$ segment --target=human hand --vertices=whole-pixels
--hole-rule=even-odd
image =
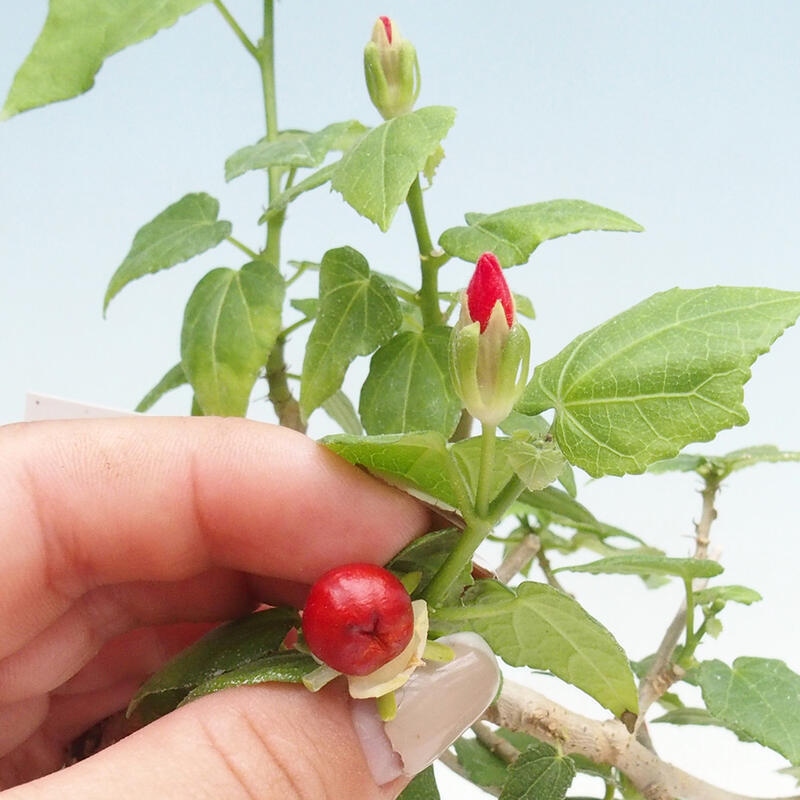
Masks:
[[[125,707],[140,682],[214,623],[250,612],[260,603],[302,605],[308,585],[328,567],[354,561],[384,562],[432,523],[423,506],[349,465],[309,439],[284,429],[243,420],[133,418],[15,425],[0,429],[0,787],[4,798],[141,798],[145,797],[394,798],[409,777],[399,777],[378,788],[354,727],[350,701],[339,681],[313,695],[301,686],[278,684],[232,689],[197,700],[68,769],[60,770],[68,744],[96,722]]]

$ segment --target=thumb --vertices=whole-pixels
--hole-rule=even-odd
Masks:
[[[141,800],[151,797],[240,800],[339,800],[346,797],[383,800],[396,797],[410,778],[402,775],[379,788],[372,776],[353,723],[350,699],[339,681],[313,695],[298,685],[274,683],[226,690],[202,698],[174,711],[87,759],[65,769],[3,793],[10,800],[58,798],[62,800],[107,800],[111,786],[115,800]]]

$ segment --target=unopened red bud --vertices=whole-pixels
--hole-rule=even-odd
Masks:
[[[473,322],[479,322],[481,334],[485,332],[496,304],[500,302],[504,311],[507,324],[510,329],[514,323],[515,315],[513,298],[498,260],[493,253],[487,252],[480,256],[477,262],[476,268],[466,291],[469,316]]]

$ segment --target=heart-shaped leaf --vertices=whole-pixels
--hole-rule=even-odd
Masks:
[[[369,354],[390,338],[401,322],[401,312],[396,296],[381,277],[370,272],[366,259],[353,248],[343,247],[325,252],[320,268],[319,305],[316,320],[310,333],[303,362],[300,401],[301,410],[306,418],[315,409],[341,387],[347,367],[356,356]]]
[[[435,327],[417,331],[403,331],[375,352],[371,360],[369,373],[362,387],[359,410],[364,427],[369,434],[398,433],[434,430],[449,438],[455,429],[461,413],[461,402],[453,390],[449,367],[449,351],[450,329],[445,327]]]
[[[252,388],[271,351],[281,327],[281,314],[285,285],[280,273],[270,264],[259,261],[247,264],[240,270],[217,268],[208,273],[196,286],[186,306],[181,337],[181,361],[184,371],[192,386],[199,405],[205,415],[242,416],[246,413]]]
[[[399,206],[405,201],[412,183],[425,168],[429,158],[436,152],[455,119],[455,110],[449,107],[431,106],[408,113],[387,121],[369,132],[342,157],[332,178],[332,188],[341,193],[344,200],[358,212],[375,223],[384,231],[388,229]]]

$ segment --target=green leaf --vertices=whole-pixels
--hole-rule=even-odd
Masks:
[[[516,409],[526,414],[537,414],[549,408],[555,408],[554,435],[567,460],[594,476],[643,472],[651,463],[676,455],[688,442],[709,440],[724,428],[744,424],[748,418],[743,402],[743,386],[750,376],[750,366],[800,314],[800,294],[762,288],[715,287],[691,290],[673,289],[655,295],[577,338],[559,354],[537,368]]]
[[[172,367],[148,393],[142,399],[134,410],[139,413],[143,413],[150,409],[164,394],[188,383],[182,364],[178,363]]]
[[[694,592],[694,600],[696,605],[708,605],[718,603],[736,602],[745,605],[749,605],[762,600],[762,596],[756,591],[748,587],[739,585],[726,585],[709,587]]]
[[[449,254],[474,263],[484,251],[492,251],[504,267],[526,263],[534,251],[542,242],[569,234],[593,230],[636,232],[644,230],[640,225],[621,214],[584,201],[561,199],[511,208],[488,215],[473,213],[466,215],[467,226],[455,227],[444,231],[439,240],[441,247]]]
[[[412,183],[425,167],[429,157],[434,154],[455,120],[455,110],[449,107],[431,106],[392,119],[371,130],[350,150],[343,156],[332,178],[332,188],[342,194],[344,200],[359,213],[378,225],[382,231],[387,231],[398,208],[405,200]]]
[[[322,440],[325,445],[351,463],[365,468],[377,476],[418,496],[441,503],[450,508],[458,507],[458,499],[450,479],[451,462],[446,440],[441,434],[432,431],[423,433],[388,435],[366,437],[342,435],[329,436]]]
[[[31,51],[16,74],[0,117],[4,119],[26,110],[74,97],[89,90],[94,85],[94,78],[106,58],[130,45],[137,43],[172,25],[183,15],[205,4],[209,0],[162,0],[156,4],[149,0],[131,0],[110,3],[106,0],[50,0],[48,13],[42,30]]]
[[[680,454],[674,458],[652,464],[647,470],[656,474],[672,471],[688,472],[692,471],[697,472],[703,476],[711,472],[719,481],[735,471],[765,463],[800,462],[800,451],[783,451],[773,445],[762,445],[740,449],[721,456],[707,456],[696,454]]]
[[[627,711],[635,713],[638,708],[637,690],[627,656],[611,634],[572,598],[545,584],[524,582],[514,590],[493,581],[479,581],[465,594],[464,607],[448,607],[431,611],[431,628],[440,633],[471,630],[483,636],[497,654],[511,666],[524,666],[548,671],[583,690],[619,717]]]
[[[576,775],[575,765],[570,757],[559,753],[553,748],[541,742],[538,747],[534,746],[522,753],[509,769],[509,773],[499,800],[563,800]]]
[[[506,456],[510,465],[527,489],[535,491],[545,488],[555,481],[563,471],[565,464],[564,458],[555,442],[547,438],[542,438],[525,441],[512,438],[508,444]]]
[[[461,411],[461,402],[454,392],[450,376],[449,359],[450,329],[442,326],[419,331],[405,331],[398,334],[374,353],[371,360],[369,373],[362,387],[359,410],[366,431],[370,434],[399,433],[434,430],[449,438],[457,426]]]
[[[678,725],[694,725],[724,727],[720,722],[705,709],[701,708],[682,707],[673,709],[662,715],[652,720],[654,722]]]
[[[348,149],[369,129],[353,119],[346,122],[334,123],[315,133],[297,132],[282,136],[277,141],[270,141],[265,138],[254,144],[242,148],[229,157],[225,163],[225,180],[229,181],[249,171],[265,169],[276,166],[294,168],[315,167],[320,165],[330,151],[343,151]]]
[[[415,776],[399,796],[397,800],[440,800],[440,796],[436,782],[433,766],[431,765]]]
[[[781,660],[747,657],[740,657],[735,660],[732,668],[717,660],[703,662],[698,669],[698,680],[706,706],[714,717],[744,740],[753,740],[783,755],[794,765],[800,764],[800,677]]]
[[[215,247],[230,235],[232,228],[230,221],[218,220],[219,201],[205,193],[194,193],[185,196],[170,206],[141,228],[135,236],[129,252],[110,280],[104,299],[104,312],[115,295],[129,283],[141,277],[173,266]]]
[[[281,312],[285,288],[284,281],[276,268],[265,262],[260,261],[247,264],[238,271],[226,268],[217,268],[208,273],[196,286],[186,306],[181,337],[181,357],[184,370],[195,391],[198,403],[205,415],[244,416],[247,410],[250,394],[259,372],[264,366],[281,327]]]
[[[700,578],[710,578],[723,573],[723,567],[716,561],[691,558],[674,558],[652,554],[633,553],[601,559],[587,564],[561,567],[554,572],[568,571],[595,574],[620,574],[644,576],[654,575],[675,576],[685,581]]]
[[[322,403],[322,407],[329,417],[341,427],[344,433],[359,436],[364,432],[359,418],[350,400],[341,390],[339,390]]]
[[[369,354],[388,340],[400,325],[401,315],[399,304],[393,292],[382,278],[370,272],[368,264],[362,255],[352,248],[343,247],[327,251],[323,257],[320,270],[319,309],[314,325],[309,335],[303,364],[300,403],[302,413],[307,419],[311,412],[341,387],[347,367],[356,356]]]
[[[270,682],[301,683],[303,678],[319,666],[312,656],[295,650],[286,650],[271,653],[231,670],[209,678],[188,693],[181,703],[183,705],[199,697],[232,687],[265,683]]]
[[[150,718],[149,710],[158,706],[159,695],[166,695],[169,699],[168,707],[157,708],[165,713],[175,707],[193,689],[218,675],[259,659],[271,651],[277,650],[291,628],[299,624],[299,616],[295,610],[287,608],[275,608],[255,613],[216,628],[176,656],[140,687],[132,699],[127,712],[129,717],[135,710]],[[144,702],[147,708],[140,708]]]
[[[473,738],[467,739],[462,737],[453,744],[460,764],[464,769],[469,780],[482,787],[501,787],[506,781],[508,765],[480,742]]]

